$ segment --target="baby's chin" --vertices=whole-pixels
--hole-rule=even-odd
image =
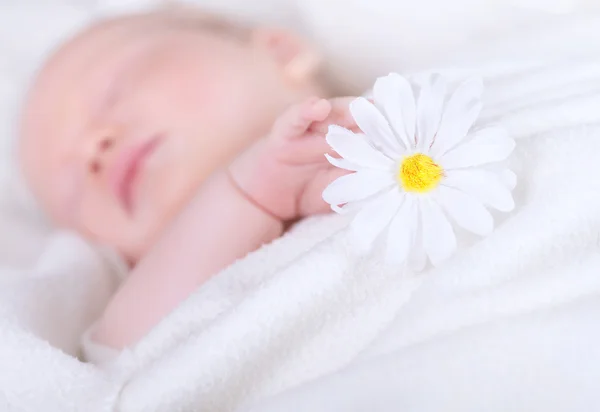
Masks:
[[[157,236],[156,234],[159,232],[157,222],[152,222],[152,224],[138,225],[133,226],[128,233],[130,237],[119,239],[116,243],[119,244],[115,248],[122,258],[131,266],[135,266],[149,251],[156,240]]]

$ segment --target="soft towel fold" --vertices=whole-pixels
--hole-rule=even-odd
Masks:
[[[59,233],[49,238],[42,254],[36,265],[28,270],[5,270],[0,277],[0,309],[15,316],[20,324],[55,347],[74,356],[78,355],[82,334],[98,317],[118,285],[120,278],[127,272],[124,263],[111,252],[98,250],[71,233]]]

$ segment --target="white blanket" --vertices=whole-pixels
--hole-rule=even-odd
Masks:
[[[590,411],[597,402],[596,388],[600,372],[600,352],[597,348],[595,321],[600,311],[600,179],[596,179],[600,137],[600,18],[561,19],[504,45],[487,43],[487,53],[472,54],[474,60],[489,63],[456,65],[448,72],[458,77],[475,72],[484,76],[486,84],[485,109],[479,123],[500,122],[519,141],[511,166],[519,175],[516,210],[509,216],[497,216],[498,229],[488,239],[464,238],[459,252],[443,267],[416,275],[383,268],[377,255],[359,261],[348,253],[345,237],[346,217],[328,216],[308,220],[280,240],[237,263],[209,281],[137,345],[110,364],[99,368],[73,359],[77,338],[98,312],[114,287],[119,266],[70,235],[56,235],[41,263],[4,271],[0,311],[0,410],[53,411],[260,411],[354,410],[395,411]]]
[[[350,255],[345,243],[344,218],[330,216],[309,221],[294,232],[215,277],[120,361],[122,366],[136,364],[137,376],[121,393],[120,406],[124,411],[231,410],[255,403],[254,411],[404,410],[499,411],[584,411],[596,404],[600,361],[595,320],[600,313],[600,180],[596,178],[600,140],[600,59],[576,53],[570,48],[571,60],[513,65],[509,68],[476,69],[486,75],[486,108],[479,123],[501,122],[519,142],[511,166],[519,176],[516,211],[509,216],[498,216],[498,228],[489,239],[463,239],[461,251],[443,267],[416,276],[383,268],[377,256],[360,261]],[[577,31],[565,31],[575,43],[590,38],[599,28],[599,19],[577,20]],[[539,48],[555,35],[554,30],[537,38]],[[598,40],[586,42],[587,51],[600,50]],[[306,386],[285,392],[301,383]]]
[[[122,411],[228,410],[270,397],[304,382],[306,386],[254,407],[253,411],[395,411],[400,410],[423,411],[585,411],[597,404],[600,357],[596,320],[600,312],[600,182],[595,173],[600,152],[600,61],[540,69],[488,79],[488,108],[482,121],[499,121],[509,127],[519,142],[512,166],[518,172],[517,209],[510,217],[499,217],[497,231],[485,240],[464,239],[461,251],[443,267],[413,277],[401,271],[384,271],[377,258],[360,261],[347,254],[342,219],[331,217],[310,221],[302,228],[219,275],[197,293],[130,354],[140,367],[136,378],[120,393]],[[334,371],[333,377],[312,381]]]

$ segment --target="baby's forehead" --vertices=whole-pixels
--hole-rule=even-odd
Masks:
[[[25,104],[45,103],[43,98],[46,93],[59,92],[62,87],[61,80],[65,77],[71,79],[76,78],[75,74],[83,69],[92,62],[97,61],[100,56],[110,56],[114,50],[118,50],[118,46],[135,37],[151,31],[155,33],[162,27],[170,27],[174,25],[173,16],[167,13],[153,12],[154,13],[124,16],[98,21],[94,23],[71,38],[58,47],[41,66],[30,88]]]
[[[94,56],[100,48],[107,48],[110,52],[110,45],[115,44],[121,39],[125,38],[133,32],[142,29],[150,23],[149,18],[141,18],[139,15],[134,17],[128,17],[116,18],[109,20],[105,20],[94,23],[65,42],[56,49],[43,65],[38,75],[37,83],[43,82],[45,78],[50,77],[55,73],[72,65],[82,64],[86,61],[86,57]]]
[[[54,99],[60,98],[64,90],[78,81],[79,75],[100,57],[110,55],[115,46],[125,37],[131,37],[134,31],[143,29],[147,24],[151,23],[150,17],[132,16],[119,18],[98,22],[78,34],[63,44],[42,64],[26,94],[22,110],[23,134],[28,135],[27,131],[30,127],[43,123],[44,117],[52,117]]]

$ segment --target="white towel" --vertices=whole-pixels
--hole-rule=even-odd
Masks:
[[[117,286],[126,269],[122,260],[110,252],[100,252],[99,249],[91,246],[73,234],[61,232],[51,236],[48,240],[42,255],[33,267],[26,269],[6,269],[1,272],[0,281],[0,305],[1,313],[12,318],[29,331],[70,355],[77,356],[80,348],[80,340],[83,333],[101,313]]]
[[[364,260],[354,258],[346,248],[345,217],[330,216],[307,221],[290,234],[214,277],[134,348],[122,367],[135,365],[132,378],[121,394],[119,406],[124,411],[210,410],[229,411],[255,403],[255,411],[303,410],[459,410],[464,411],[499,410],[580,410],[597,396],[595,386],[600,368],[600,353],[592,343],[599,336],[593,324],[599,310],[600,280],[600,179],[596,179],[600,140],[600,61],[594,51],[590,57],[562,60],[451,70],[456,77],[475,72],[484,73],[486,106],[478,125],[501,122],[519,142],[510,165],[520,178],[515,194],[517,208],[511,215],[496,215],[497,230],[487,239],[462,236],[460,250],[445,266],[415,276],[382,267],[378,254]],[[580,20],[574,42],[598,30],[598,19]],[[588,51],[600,50],[599,40],[587,42]],[[286,395],[285,391],[303,384],[307,385]]]
[[[85,365],[76,359],[80,350],[80,340],[83,333],[99,315],[117,286],[125,268],[122,262],[111,253],[99,250],[70,233],[55,233],[42,242],[43,253],[35,263],[27,266],[0,269],[0,411],[46,411],[50,412],[111,411],[123,382],[119,374],[105,374],[90,365]]]

